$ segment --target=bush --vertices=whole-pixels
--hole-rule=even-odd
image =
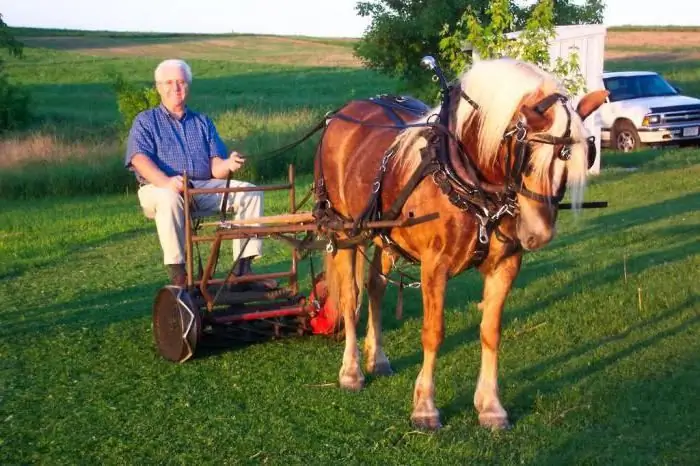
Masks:
[[[0,132],[19,129],[26,127],[31,120],[31,116],[29,108],[30,101],[28,93],[20,87],[10,83],[6,75],[0,69]]]
[[[123,139],[127,136],[135,117],[141,112],[159,105],[160,99],[156,89],[152,86],[141,86],[125,81],[121,74],[117,74],[114,78],[113,87],[116,93],[118,110],[121,117],[120,132]]]

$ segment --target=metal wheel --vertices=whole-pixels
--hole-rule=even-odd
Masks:
[[[618,121],[613,128],[613,140],[614,148],[617,150],[625,153],[634,151],[640,148],[641,142],[637,130],[631,122],[627,121]]]
[[[187,361],[194,355],[202,327],[199,309],[195,307],[192,299],[185,289],[177,286],[166,286],[157,293],[153,308],[153,331],[155,344],[161,356],[168,360],[180,363]]]

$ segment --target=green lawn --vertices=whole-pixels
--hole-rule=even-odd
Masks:
[[[514,423],[512,430],[494,433],[480,428],[472,403],[480,356],[478,327],[481,284],[477,272],[469,271],[450,282],[446,304],[446,336],[438,363],[436,400],[445,427],[435,435],[413,430],[409,422],[413,384],[421,364],[421,299],[417,291],[407,289],[403,321],[393,318],[396,289],[387,292],[384,320],[386,351],[396,373],[392,378],[368,378],[365,390],[351,394],[336,388],[343,344],[320,337],[291,338],[252,345],[206,348],[184,366],[162,361],[153,347],[150,312],[154,294],[166,281],[153,223],[141,216],[131,180],[120,167],[120,154],[102,154],[101,160],[27,164],[0,173],[0,464],[553,464],[696,464],[700,448],[700,245],[700,149],[668,149],[624,155],[604,153],[602,174],[592,179],[585,200],[608,200],[609,208],[560,213],[557,238],[544,250],[527,255],[505,310],[500,370],[502,400]],[[199,72],[194,103],[213,114],[225,137],[254,153],[288,142],[325,110],[355,95],[367,96],[392,89],[393,81],[357,68],[246,64],[223,58],[192,61]],[[46,131],[87,143],[109,135],[116,115],[107,75],[114,68],[147,83],[156,58],[83,55],[80,50],[27,49],[27,61],[9,61],[11,74],[31,86],[41,123],[30,131]],[[262,270],[274,270],[287,265],[286,247],[267,240]],[[266,197],[266,213],[286,212],[286,199],[279,193]],[[697,87],[697,65],[678,69],[678,78]],[[303,164],[309,146],[290,156]],[[309,176],[301,176],[298,192],[308,190]],[[302,269],[302,289],[308,291],[306,263]],[[643,63],[658,69],[676,65]]]
[[[594,180],[587,198],[609,200],[608,209],[561,214],[559,236],[543,251],[528,255],[506,309],[501,377],[503,400],[516,425],[509,432],[491,433],[479,428],[471,403],[479,361],[477,301],[481,284],[473,270],[451,281],[446,310],[447,333],[437,375],[437,401],[446,427],[434,436],[413,431],[408,422],[412,387],[420,362],[420,297],[410,290],[403,322],[386,313],[386,348],[397,374],[387,379],[372,379],[360,394],[345,393],[335,386],[343,345],[320,337],[292,339],[207,352],[180,367],[161,360],[154,350],[150,328],[151,299],[165,280],[153,226],[139,214],[134,194],[5,202],[0,215],[0,306],[3,324],[0,330],[0,463],[147,463],[414,464],[424,463],[633,464],[691,464],[699,451],[700,329],[700,241],[700,204],[698,150],[677,150],[606,157],[604,174]],[[274,268],[285,257],[280,246],[270,245],[265,265]],[[269,212],[284,212],[284,198],[269,196]],[[395,294],[390,291],[386,309],[392,310]]]

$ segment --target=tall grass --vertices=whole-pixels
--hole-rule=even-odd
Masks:
[[[0,144],[0,198],[123,192],[133,186],[133,178],[121,165],[124,143],[117,130],[118,115],[112,83],[114,73],[119,72],[135,84],[150,85],[154,66],[163,58],[171,58],[154,41],[191,40],[191,36],[115,34],[117,38],[129,41],[130,46],[138,47],[143,57],[113,56],[108,41],[101,56],[85,55],[80,41],[86,39],[85,46],[95,47],[95,40],[108,34],[79,31],[62,31],[59,35],[74,36],[74,41],[62,45],[64,49],[27,47],[24,60],[7,57],[7,68],[14,80],[25,85],[31,93],[37,122],[30,131],[5,137]],[[227,42],[217,47],[198,46],[204,58],[189,59],[195,75],[191,91],[190,107],[211,116],[228,146],[250,156],[249,162],[238,177],[257,182],[285,175],[287,163],[294,163],[299,173],[310,172],[314,150],[314,139],[273,159],[258,156],[292,142],[303,134],[329,111],[354,98],[366,98],[378,93],[395,91],[395,82],[372,72],[355,68],[313,67],[314,55],[320,60],[330,51],[350,58],[352,53],[345,41],[296,38],[287,42],[281,38],[230,36],[245,39],[246,49]],[[257,61],[261,55],[290,54],[299,57],[298,63],[269,64]],[[22,30],[22,38],[50,36],[44,40],[50,42],[54,31],[40,31],[34,37],[29,30]]]

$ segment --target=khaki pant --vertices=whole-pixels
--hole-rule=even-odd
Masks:
[[[146,217],[150,218],[155,220],[158,235],[163,254],[164,264],[183,264],[185,260],[184,201],[183,196],[167,188],[158,188],[150,183],[141,187],[138,192],[139,201]],[[243,219],[256,218],[263,215],[263,192],[237,192],[228,194],[227,210],[233,211],[236,219]],[[220,210],[223,199],[223,193],[215,194],[201,194],[194,197],[196,213],[214,214]],[[262,240],[253,238],[248,241],[241,258],[261,256],[262,251]],[[204,181],[192,181],[195,188],[223,188],[226,184],[225,180],[212,179]],[[246,240],[233,240],[233,255],[234,259],[239,255],[241,246]],[[245,182],[231,180],[230,187],[250,187],[255,185]]]

